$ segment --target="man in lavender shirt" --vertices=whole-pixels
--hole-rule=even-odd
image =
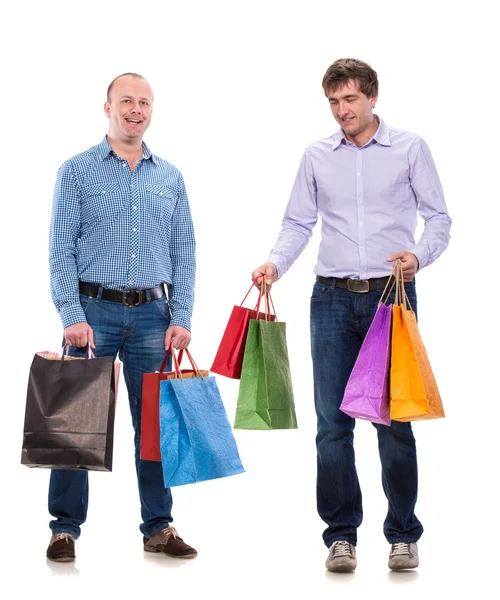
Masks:
[[[318,466],[317,485],[318,513],[327,525],[322,538],[330,551],[325,565],[329,571],[353,571],[356,566],[357,529],[362,521],[361,492],[356,472],[353,443],[355,420],[339,410],[347,382],[395,261],[402,261],[406,292],[416,313],[415,274],[438,258],[448,245],[451,224],[436,168],[426,143],[414,134],[387,126],[373,111],[378,97],[377,73],[367,64],[355,59],[339,59],[328,68],[322,82],[333,116],[342,128],[334,135],[309,145],[303,156],[277,241],[266,263],[253,271],[252,277],[259,287],[264,276],[268,285],[278,280],[298,257],[308,242],[320,214],[322,222],[322,237],[315,271],[316,281],[312,291],[310,323],[314,381],[315,405],[318,420],[317,447]],[[390,544],[389,569],[405,569],[418,567],[417,542],[424,530],[414,511],[417,497],[417,463],[415,441],[410,423],[392,421],[390,427],[376,424],[384,490],[389,506],[383,532]],[[414,238],[418,212],[425,222],[423,235],[417,243]]]

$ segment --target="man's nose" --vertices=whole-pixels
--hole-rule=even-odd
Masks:
[[[139,103],[138,102],[134,102],[136,103],[133,103],[131,111],[135,113],[139,113],[141,112],[141,108]]]
[[[348,114],[349,110],[348,105],[341,102],[339,102],[338,109],[338,115],[341,117],[345,116]]]

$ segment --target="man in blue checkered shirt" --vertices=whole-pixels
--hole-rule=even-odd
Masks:
[[[83,348],[89,344],[97,356],[118,356],[122,361],[135,434],[135,457],[141,505],[143,542],[145,551],[164,553],[175,558],[194,558],[197,554],[196,550],[184,542],[171,525],[172,498],[170,489],[164,489],[161,463],[140,459],[142,379],[144,373],[157,371],[171,343],[178,351],[189,345],[195,278],[195,241],[189,205],[182,175],[177,168],[153,154],[142,140],[150,123],[153,110],[153,92],[146,80],[138,74],[128,73],[118,77],[110,84],[104,109],[109,121],[109,133],[100,144],[66,161],[59,170],[55,191],[50,236],[50,268],[52,297],[63,321],[65,340],[72,348],[72,354],[81,356]],[[74,543],[86,518],[88,502],[88,473],[80,470],[52,470],[49,493],[49,509],[54,518],[49,524],[53,533],[47,552],[48,559],[67,562],[75,559]]]

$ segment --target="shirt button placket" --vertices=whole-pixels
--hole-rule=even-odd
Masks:
[[[130,232],[129,255],[129,285],[136,287],[138,266],[139,227],[139,217],[140,213],[139,206],[139,198],[137,188],[137,166],[132,175],[130,186]]]
[[[358,235],[359,257],[360,279],[367,279],[367,266],[366,243],[366,237],[364,213],[364,209],[363,196],[364,192],[362,174],[362,151],[358,150],[356,153],[356,188],[357,208],[358,222],[357,226],[358,230]]]

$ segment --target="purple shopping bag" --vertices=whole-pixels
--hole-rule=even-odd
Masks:
[[[392,307],[381,303],[378,308],[362,346],[347,384],[340,409],[351,417],[364,419],[372,422],[390,426],[389,395],[389,380],[391,339]]]

